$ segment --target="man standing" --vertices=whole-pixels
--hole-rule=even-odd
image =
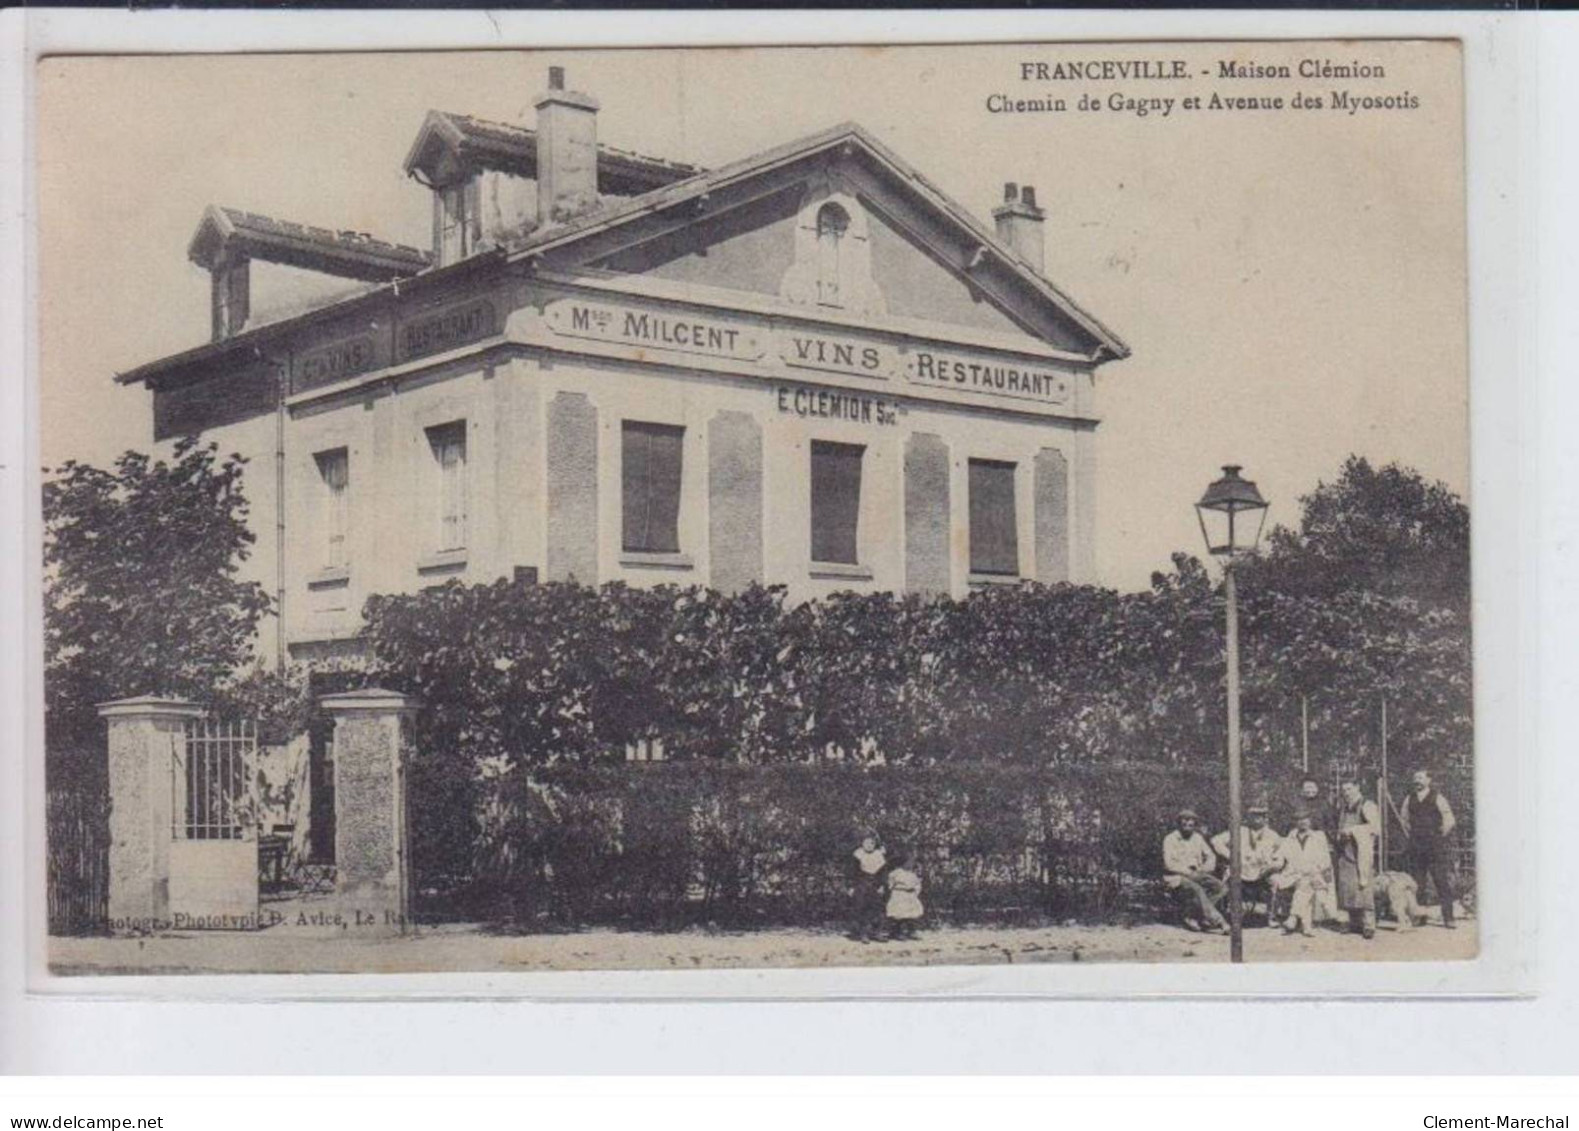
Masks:
[[[1165,885],[1177,893],[1184,905],[1183,920],[1187,929],[1228,930],[1228,924],[1217,907],[1226,894],[1226,886],[1213,874],[1217,859],[1205,836],[1198,831],[1199,818],[1192,809],[1182,809],[1177,816],[1177,827],[1164,837],[1162,848]]]
[[[1456,826],[1456,820],[1446,797],[1433,786],[1430,772],[1420,768],[1412,775],[1412,792],[1404,798],[1400,816],[1408,842],[1409,869],[1415,880],[1418,897],[1423,903],[1428,876],[1434,885],[1441,909],[1442,925],[1448,929],[1455,929],[1450,836]]]
[[[1376,841],[1381,829],[1380,812],[1375,802],[1364,798],[1358,781],[1351,778],[1343,783],[1341,790],[1342,805],[1339,812],[1336,881],[1339,908],[1348,912],[1351,930],[1358,929],[1366,939],[1374,938],[1376,917],[1375,903]]]
[[[1246,824],[1241,827],[1240,867],[1243,899],[1248,904],[1259,902],[1265,905],[1268,928],[1274,924],[1272,875],[1282,867],[1280,848],[1282,839],[1269,825],[1269,807],[1263,803],[1251,804],[1246,813]],[[1211,844],[1217,856],[1226,861],[1230,859],[1229,830],[1224,830],[1212,838]]]

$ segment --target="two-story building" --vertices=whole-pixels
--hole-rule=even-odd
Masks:
[[[700,584],[734,590],[754,582],[785,585],[796,600],[852,588],[965,593],[975,585],[1093,580],[1095,369],[1127,348],[1043,275],[1043,213],[1030,186],[1007,185],[989,229],[859,125],[844,124],[711,170],[615,149],[597,142],[598,101],[568,89],[556,67],[529,127],[434,111],[420,124],[405,169],[433,198],[432,246],[427,251],[213,206],[203,216],[188,253],[212,278],[212,341],[119,375],[152,390],[154,439],[198,431],[249,457],[246,485],[258,537],[252,569],[281,600],[282,617],[263,650],[305,658],[354,645],[363,599],[461,578]],[[267,271],[311,272],[343,287],[317,306],[267,320],[255,301]]]

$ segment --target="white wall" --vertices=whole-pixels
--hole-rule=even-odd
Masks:
[[[598,580],[635,584],[707,584],[709,577],[707,424],[721,410],[748,413],[762,425],[764,493],[763,559],[767,582],[786,584],[793,600],[823,596],[838,589],[897,590],[904,586],[903,444],[911,432],[935,433],[950,447],[951,577],[955,596],[969,592],[967,461],[982,458],[1014,462],[1021,574],[1035,577],[1034,458],[1043,447],[1062,450],[1070,467],[1068,528],[1074,578],[1089,577],[1090,435],[1057,420],[916,401],[899,404],[895,424],[804,417],[779,409],[778,382],[588,359],[519,357],[455,363],[445,370],[294,409],[287,431],[287,631],[290,642],[339,640],[355,634],[364,598],[376,592],[409,592],[456,577],[474,583],[510,576],[516,566],[543,566],[546,533],[544,424],[548,403],[561,391],[584,394],[598,413]],[[662,568],[634,563],[621,553],[621,421],[668,423],[685,428],[679,544],[689,568]],[[810,443],[817,438],[865,446],[858,553],[871,578],[812,577],[810,558]],[[467,420],[468,547],[462,563],[423,566],[434,549],[434,468],[424,429],[458,419]],[[317,523],[323,488],[313,453],[342,446],[350,451],[349,577],[344,588],[308,586],[321,564],[322,535]],[[260,532],[259,557],[273,554],[262,536],[272,523],[272,489],[252,495]],[[880,398],[884,389],[860,389]]]

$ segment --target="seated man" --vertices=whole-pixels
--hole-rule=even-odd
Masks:
[[[1295,827],[1283,841],[1280,850],[1282,866],[1273,876],[1274,887],[1291,892],[1289,915],[1284,925],[1285,933],[1299,932],[1305,935],[1312,935],[1315,922],[1323,916],[1321,906],[1333,886],[1333,866],[1330,844],[1325,832],[1314,828],[1314,815],[1308,810],[1301,810],[1296,816]]]
[[[1177,893],[1183,905],[1183,924],[1189,930],[1227,931],[1228,926],[1217,906],[1224,897],[1226,890],[1222,882],[1213,874],[1217,858],[1205,837],[1198,830],[1199,817],[1191,809],[1182,809],[1177,816],[1177,827],[1164,837],[1162,848],[1165,885]]]
[[[1267,927],[1274,923],[1272,876],[1283,867],[1281,848],[1282,838],[1270,827],[1268,805],[1258,803],[1250,805],[1246,812],[1246,822],[1240,829],[1240,854],[1241,894],[1246,909],[1258,903],[1265,908]],[[1225,873],[1230,854],[1229,834],[1226,829],[1212,838],[1211,845],[1217,856],[1225,862]]]

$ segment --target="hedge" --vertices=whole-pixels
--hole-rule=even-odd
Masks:
[[[1106,913],[1157,874],[1156,848],[1180,799],[1211,813],[1225,741],[1221,606],[1201,566],[1182,558],[1145,593],[1124,594],[1083,585],[994,587],[965,598],[843,593],[793,606],[778,587],[727,594],[701,588],[451,583],[419,594],[371,598],[365,610],[372,656],[364,677],[421,699],[413,774],[413,863],[430,912],[458,903],[577,922],[828,921],[842,902],[841,866],[863,824],[883,824],[923,858],[933,908],[943,917]],[[1389,697],[1391,749],[1400,768],[1468,749],[1467,632],[1457,614],[1403,597],[1284,594],[1264,583],[1242,606],[1246,772],[1274,792],[1287,789],[1299,761],[1300,687],[1322,681],[1310,714],[1319,767],[1335,756],[1365,767],[1379,694]],[[627,765],[628,751],[661,742],[667,762]]]
[[[470,854],[445,871],[419,849],[420,913],[461,915],[536,925],[546,922],[657,927],[704,923],[723,925],[836,925],[848,917],[850,855],[866,830],[876,831],[890,850],[909,853],[925,884],[924,900],[931,921],[1024,920],[1152,914],[1160,875],[1160,843],[1179,804],[1191,804],[1213,827],[1221,826],[1225,784],[1218,772],[1133,764],[1053,769],[955,763],[922,767],[846,764],[751,765],[694,761],[504,769],[478,784],[475,838],[457,837],[452,847]]]

